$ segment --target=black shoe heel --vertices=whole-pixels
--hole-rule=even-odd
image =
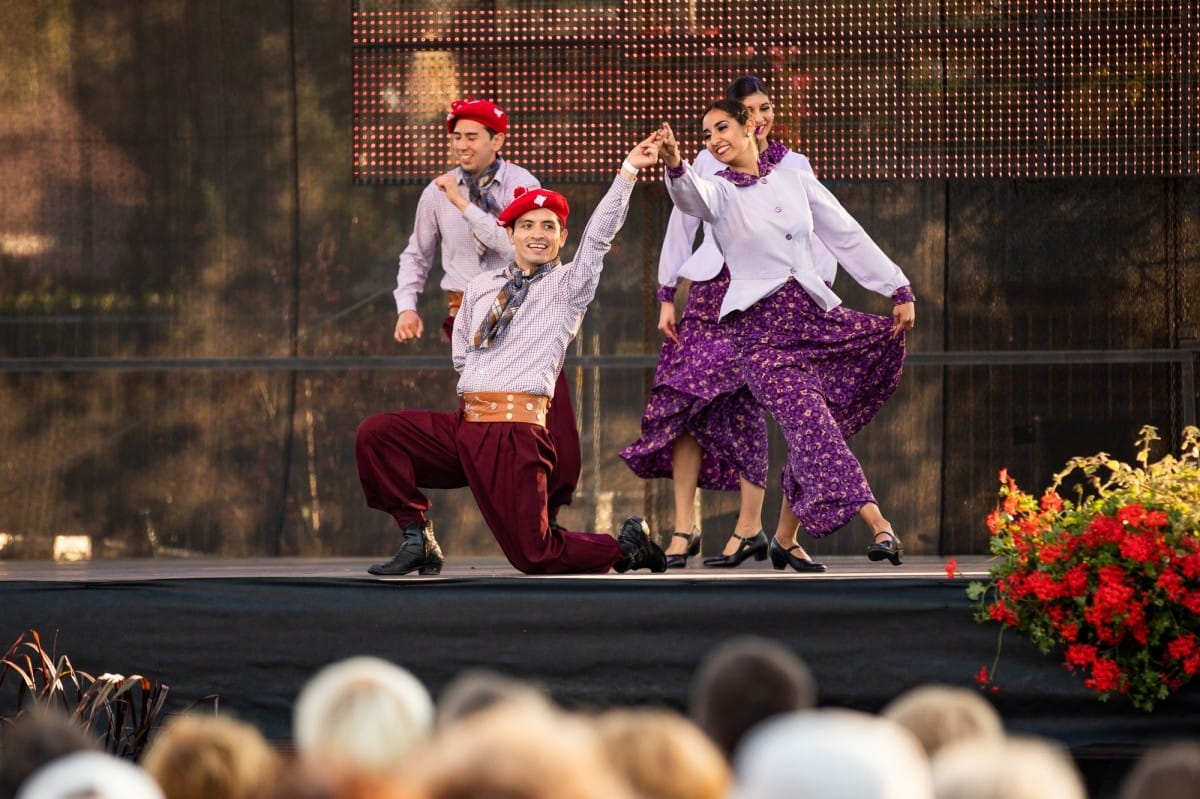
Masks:
[[[826,572],[826,566],[809,558],[791,554],[793,550],[801,550],[801,547],[797,544],[785,549],[773,538],[770,543],[769,552],[772,564],[776,570],[783,570],[789,566],[797,572],[804,573]]]
[[[888,560],[895,566],[901,565],[902,561],[903,545],[893,531],[880,531],[877,535],[886,533],[889,537],[883,541],[877,541],[868,546],[867,550],[868,558],[872,561]]]
[[[745,537],[733,534],[732,538],[737,538],[740,543],[734,553],[730,556],[720,555],[705,559],[702,565],[712,568],[733,568],[752,557],[757,561],[765,561],[768,556],[769,541],[764,531],[759,530],[753,537]]]
[[[689,533],[677,532],[673,532],[670,537],[678,537],[688,539],[688,547],[685,554],[670,554],[666,555],[666,562],[667,568],[681,568],[686,567],[688,558],[699,554],[701,545],[701,533],[694,529]]]

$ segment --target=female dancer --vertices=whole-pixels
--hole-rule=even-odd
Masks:
[[[667,189],[679,210],[710,223],[722,246],[731,278],[719,314],[751,392],[781,426],[789,451],[782,477],[783,499],[772,555],[789,562],[800,550],[794,538],[800,524],[813,538],[831,534],[858,514],[876,535],[867,552],[870,559],[901,563],[902,544],[882,514],[858,462],[845,440],[866,425],[898,385],[904,358],[904,335],[915,322],[914,296],[907,278],[828,191],[806,171],[775,168],[757,156],[753,121],[743,105],[720,99],[706,110],[701,127],[706,149],[725,167],[708,180],[682,161],[673,132],[663,125],[661,154],[667,166]],[[859,284],[894,300],[892,320],[847,309],[814,267],[811,240],[814,232]]]
[[[650,398],[642,416],[642,437],[621,452],[621,456],[639,477],[673,477],[675,531],[666,543],[668,566],[681,567],[699,551],[700,537],[694,517],[696,489],[741,491],[738,522],[721,555],[704,560],[705,567],[733,567],[750,557],[765,559],[769,549],[761,518],[767,469],[767,429],[762,409],[744,383],[736,355],[716,320],[730,278],[722,255],[707,223],[701,247],[691,252],[700,220],[673,209],[660,255],[658,299],[661,303],[659,326],[665,337]],[[768,138],[774,123],[774,108],[763,82],[754,76],[743,76],[727,87],[726,98],[742,103],[750,112],[756,127],[756,142],[760,157],[777,166],[812,170],[807,158]],[[814,240],[814,260],[824,279],[832,282],[838,264],[825,247]],[[692,280],[682,320],[677,325],[674,292],[680,276]],[[780,569],[789,564],[800,571],[823,571],[825,567],[804,555],[787,561],[775,556],[772,563]],[[707,177],[724,166],[705,149],[696,156],[694,169]]]

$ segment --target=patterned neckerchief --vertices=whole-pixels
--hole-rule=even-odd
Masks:
[[[470,201],[481,209],[490,214],[492,213],[492,200],[485,191],[494,179],[502,163],[502,159],[498,155],[495,160],[482,172],[478,175],[472,175],[464,171],[462,172],[463,180],[467,187]]]
[[[530,285],[560,264],[559,259],[541,265],[527,276],[515,263],[508,267],[509,278],[501,288],[493,302],[483,322],[473,338],[472,345],[478,349],[487,349],[492,347],[508,326],[513,316],[527,296]]]

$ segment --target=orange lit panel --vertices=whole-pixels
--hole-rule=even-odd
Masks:
[[[628,147],[662,120],[672,122],[688,149],[698,147],[697,117],[734,77],[756,73],[772,88],[777,108],[776,135],[809,156],[819,174],[828,179],[921,179],[1097,175],[1194,174],[1200,167],[1200,12],[1175,0],[1064,0],[1051,4],[1041,0],[914,0],[899,5],[892,0],[765,0],[751,5],[715,0],[599,0],[595,2],[440,0],[373,2],[356,0],[353,12],[353,178],[360,183],[423,183],[450,164],[443,118],[451,100],[487,96],[508,110],[511,128],[505,154],[548,181],[605,180]]]

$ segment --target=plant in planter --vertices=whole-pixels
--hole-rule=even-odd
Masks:
[[[74,667],[66,655],[59,656],[43,647],[40,635],[35,629],[22,633],[0,658],[0,686],[11,673],[17,680],[16,717],[30,704],[57,708],[67,713],[83,727],[98,734],[105,749],[114,755],[136,759],[144,748],[160,715],[168,693],[168,687],[139,675],[102,674],[97,677]]]
[[[990,582],[971,582],[967,594],[976,604],[976,620],[998,623],[1027,637],[1044,653],[1060,652],[1065,668],[1082,675],[1084,684],[1104,700],[1125,695],[1135,707],[1148,711],[1191,680],[1200,669],[1200,428],[1186,427],[1180,454],[1150,462],[1150,448],[1158,438],[1156,428],[1146,426],[1140,431],[1136,466],[1116,461],[1104,453],[1071,459],[1039,498],[1021,490],[1005,469],[1000,472],[999,506],[987,517],[991,551],[997,558],[989,572]],[[1071,501],[1058,493],[1065,479],[1076,472],[1085,478]],[[985,666],[976,679],[983,685],[994,684],[996,662],[990,674]]]

